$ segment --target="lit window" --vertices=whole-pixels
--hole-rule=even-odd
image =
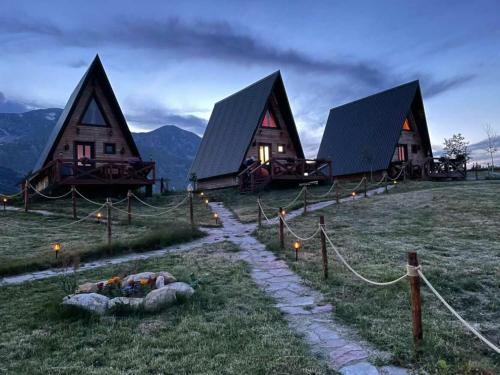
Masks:
[[[81,120],[81,123],[85,125],[102,126],[106,126],[108,125],[104,118],[104,117],[94,97],[93,96],[89,103]]]
[[[409,121],[406,117],[403,124],[403,130],[410,131],[411,131],[411,129]]]
[[[262,123],[262,127],[267,128],[278,128],[277,123],[273,114],[268,110],[267,110]]]
[[[285,146],[281,144],[280,145],[279,144],[277,148],[278,152],[279,153],[284,153],[285,151]]]
[[[407,145],[398,145],[397,147],[397,151],[398,161],[402,161],[403,162],[407,161],[408,156],[407,149]]]

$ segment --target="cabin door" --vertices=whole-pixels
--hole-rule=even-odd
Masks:
[[[271,145],[267,144],[260,144],[259,147],[259,159],[262,164],[263,164],[270,160],[271,156]]]
[[[95,161],[92,159],[95,159],[95,144],[91,142],[75,142],[75,159],[79,167],[92,167],[95,165]]]

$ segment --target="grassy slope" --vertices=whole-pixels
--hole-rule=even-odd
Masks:
[[[253,283],[243,263],[231,261],[210,253],[214,250],[235,250],[234,245],[220,244],[195,253],[171,255],[166,257],[87,272],[79,276],[79,282],[100,279],[114,275],[146,270],[168,270],[182,281],[199,280],[199,287],[193,298],[187,302],[170,308],[163,313],[103,318],[69,315],[59,304],[65,294],[55,278],[22,285],[0,288],[2,326],[0,333],[0,373],[61,374],[135,374],[152,373],[175,374],[267,374],[271,373],[292,374],[323,374],[327,372],[310,354],[302,342],[292,334],[278,311]]]
[[[156,217],[133,217],[132,225],[127,225],[126,214],[113,210],[113,245],[107,248],[107,231],[105,223],[89,220],[65,228],[53,229],[49,228],[73,222],[72,216],[71,199],[54,201],[35,201],[29,206],[33,209],[46,210],[58,214],[51,216],[43,216],[35,213],[13,212],[0,213],[0,224],[2,228],[0,247],[0,274],[10,274],[56,266],[61,263],[61,259],[56,260],[50,246],[53,242],[61,242],[64,246],[64,251],[60,256],[79,256],[82,261],[130,251],[140,251],[158,248],[181,242],[185,242],[202,236],[201,232],[189,225],[187,203],[169,213]],[[194,200],[195,224],[206,225],[214,225],[211,213],[200,200]],[[150,204],[167,209],[176,205],[184,197],[176,196],[157,196],[146,200]],[[146,207],[135,200],[132,207],[132,213],[149,215],[164,211]],[[82,218],[98,208],[80,199],[78,199],[78,216]],[[116,205],[122,210],[126,210],[126,202]],[[106,215],[105,210],[101,210],[102,214]]]
[[[292,228],[304,236],[313,232],[320,214],[325,215],[328,230],[334,242],[356,269],[370,278],[383,281],[392,279],[403,273],[407,251],[417,250],[426,275],[447,300],[468,320],[478,324],[479,330],[498,345],[500,338],[500,245],[498,239],[499,208],[500,202],[500,183],[473,182],[469,183],[415,183],[400,187],[389,194],[325,209],[290,221]],[[407,364],[416,362],[421,368],[432,373],[454,374],[459,373],[478,373],[491,374],[500,372],[500,359],[480,341],[465,332],[461,325],[427,289],[423,287],[424,346],[418,354],[413,351],[407,281],[391,287],[373,287],[359,281],[335,259],[330,249],[330,278],[325,283],[321,276],[321,262],[318,239],[305,243],[298,263],[294,262],[291,247],[292,238],[287,235],[287,250],[278,250],[276,227],[259,231],[259,238],[282,257],[313,286],[323,292],[336,305],[336,316],[357,328],[362,335],[377,345],[394,353],[400,362]]]

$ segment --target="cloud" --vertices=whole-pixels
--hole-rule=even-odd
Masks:
[[[342,76],[347,76],[352,80],[374,87],[382,86],[389,80],[385,71],[372,62],[341,57],[334,57],[328,60],[317,59],[295,49],[276,47],[240,30],[226,22],[213,22],[199,21],[191,23],[182,22],[177,18],[171,18],[164,21],[146,20],[141,21],[121,19],[112,21],[103,28],[96,27],[92,30],[73,29],[64,31],[55,25],[41,20],[19,20],[0,16],[0,30],[13,34],[25,34],[47,37],[64,45],[96,48],[105,45],[120,45],[128,48],[147,49],[156,53],[175,53],[186,58],[198,58],[215,59],[227,62],[250,64],[265,64],[292,68],[302,73],[318,73]]]
[[[7,100],[3,92],[0,91],[0,113],[22,113],[27,111],[30,109],[24,104],[19,102]]]
[[[422,81],[422,85],[424,86],[423,91],[425,98],[431,98],[461,86],[476,78],[476,74],[467,74],[465,75],[461,75],[446,79],[442,80],[435,80],[430,78]]]
[[[82,59],[78,59],[76,60],[72,60],[67,63],[67,67],[68,66],[72,68],[76,68],[75,69],[88,66],[88,62]]]

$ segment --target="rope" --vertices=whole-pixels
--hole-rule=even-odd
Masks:
[[[311,236],[304,238],[297,235],[290,227],[284,218],[282,217],[283,222],[285,225],[288,231],[295,237],[300,240],[305,241],[311,240],[313,238],[318,234],[321,229],[319,225],[317,229]]]
[[[303,187],[299,192],[298,194],[290,203],[286,205],[281,207],[285,209],[289,207],[297,201],[302,194],[305,188]],[[261,202],[265,207],[269,209],[277,210],[280,208],[278,207],[276,207],[270,206],[261,201]]]
[[[272,222],[270,220],[265,213],[265,212],[261,205],[260,199],[257,200],[258,204],[258,205],[263,215],[267,222],[268,223]]]
[[[88,202],[95,205],[99,206],[103,207],[102,206],[106,204],[107,203],[100,203],[92,200],[84,196],[80,191],[75,188],[75,192],[82,198]]]
[[[39,191],[31,184],[29,184],[29,187],[37,194],[45,198],[50,199],[55,199],[53,200],[61,199],[69,195],[72,191],[70,190],[64,194],[59,196],[48,196]]]
[[[356,187],[351,190],[354,192],[359,188],[366,178],[367,177],[363,177]]]
[[[317,195],[310,193],[311,197],[316,198],[322,198],[327,197],[338,183],[337,181],[334,181],[330,188],[327,192],[323,194]]]
[[[165,207],[160,207],[152,205],[144,201],[137,196],[133,193],[131,195],[138,201],[142,204],[149,207],[154,209],[161,210],[165,209]]]
[[[392,177],[387,176],[389,180],[394,181],[398,180],[402,173],[403,173],[404,169],[405,168],[402,168],[399,173],[395,178],[390,178]]]
[[[170,212],[180,207],[186,201],[188,197],[186,196],[184,199],[175,206],[171,208],[161,212],[154,214],[140,214],[131,212],[130,214],[133,216],[144,217],[158,217]],[[128,215],[129,213],[128,211],[121,209],[118,208],[112,205],[110,207],[119,212],[120,212],[124,213]]]
[[[407,277],[407,273],[396,279],[388,282],[377,282],[366,278],[353,269],[347,262],[334,245],[323,227],[321,227],[321,229],[329,243],[332,248],[335,252],[339,258],[350,271],[359,278],[364,281],[370,284],[380,286],[386,286],[394,284],[402,280]]]
[[[500,354],[500,348],[496,346],[491,342],[487,339],[466,321],[451,307],[437,291],[432,285],[421,271],[422,270],[417,270],[418,274],[427,285],[429,288],[444,305],[459,321],[475,335],[498,354]]]
[[[24,193],[24,189],[15,194],[10,195],[4,194],[0,194],[1,197],[3,197],[11,199]]]

